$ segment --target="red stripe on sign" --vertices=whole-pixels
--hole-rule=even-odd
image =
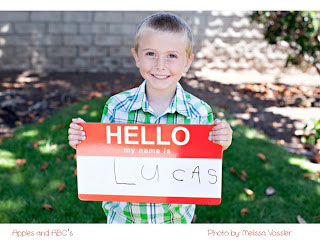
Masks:
[[[133,196],[111,195],[107,195],[87,194],[78,194],[79,199],[83,201],[109,201],[130,202],[139,202],[146,203],[144,202],[157,203],[168,203],[187,204],[208,205],[219,205],[221,202],[221,198],[204,198],[182,197],[174,197],[142,196]]]
[[[222,158],[222,147],[208,140],[209,133],[215,125],[201,125],[169,124],[124,124],[90,123],[80,123],[86,133],[86,139],[82,143],[77,145],[77,155],[86,156],[110,156],[133,157],[146,157],[169,158]]]

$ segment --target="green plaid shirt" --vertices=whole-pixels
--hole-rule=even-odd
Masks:
[[[159,117],[155,113],[152,109],[147,100],[145,89],[145,80],[139,87],[117,94],[109,98],[105,105],[102,117],[101,122],[106,123],[135,123],[178,124],[213,124],[213,115],[210,106],[198,98],[184,91],[180,84],[177,83],[176,93],[170,105]],[[195,205],[191,204],[169,204],[147,203],[111,202],[103,202],[102,206],[107,218],[107,223],[191,223],[195,210]]]

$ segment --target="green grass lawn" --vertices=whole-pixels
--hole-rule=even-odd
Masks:
[[[36,125],[26,125],[18,129],[12,138],[5,139],[0,146],[0,223],[104,223],[106,219],[102,210],[100,202],[88,202],[80,201],[77,196],[77,177],[75,176],[76,162],[72,155],[76,152],[68,146],[67,131],[71,118],[80,116],[88,122],[99,122],[102,110],[106,99],[101,98],[74,104],[58,112],[43,122]],[[316,166],[303,157],[291,154],[286,151],[249,127],[237,124],[237,121],[230,118],[234,132],[232,146],[224,153],[223,172],[222,204],[218,206],[196,206],[197,223],[296,223],[298,214],[309,223],[320,223],[320,178],[316,176],[316,172],[320,170],[319,165]],[[233,167],[239,174],[244,170],[248,176],[245,182],[229,171]],[[276,191],[274,195],[266,196],[265,189],[271,185]],[[244,193],[243,188],[248,188],[255,192],[253,196],[248,196]],[[263,153],[268,159],[267,163],[257,157],[257,153]],[[16,165],[16,159],[25,159],[26,163],[22,165]],[[245,215],[240,215],[240,210],[248,207],[249,213]],[[42,207],[43,203],[52,206],[53,210],[49,210]],[[40,169],[46,161],[49,164],[45,170]],[[66,187],[61,192],[58,190],[62,183]],[[303,174],[309,174],[311,178],[305,178]],[[87,109],[82,109],[82,105],[88,105]]]

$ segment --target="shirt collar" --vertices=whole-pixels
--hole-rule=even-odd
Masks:
[[[175,113],[176,111],[180,114],[186,116],[187,118],[191,118],[192,113],[189,104],[190,98],[187,97],[185,92],[179,82],[177,84],[176,93],[174,96],[172,101],[167,110],[168,113]],[[128,105],[127,109],[125,110],[128,112],[135,111],[141,109],[145,112],[149,112],[151,111],[146,95],[146,81],[144,80],[143,82],[136,90],[133,94],[132,99],[132,103]]]

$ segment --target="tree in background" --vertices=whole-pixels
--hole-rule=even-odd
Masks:
[[[320,76],[320,13],[315,11],[256,11],[249,15],[250,21],[260,23],[264,25],[264,38],[270,44],[277,44],[282,41],[286,41],[292,50],[289,54],[285,66],[287,67],[289,63],[296,65],[301,65],[308,63],[314,66],[319,74]]]

